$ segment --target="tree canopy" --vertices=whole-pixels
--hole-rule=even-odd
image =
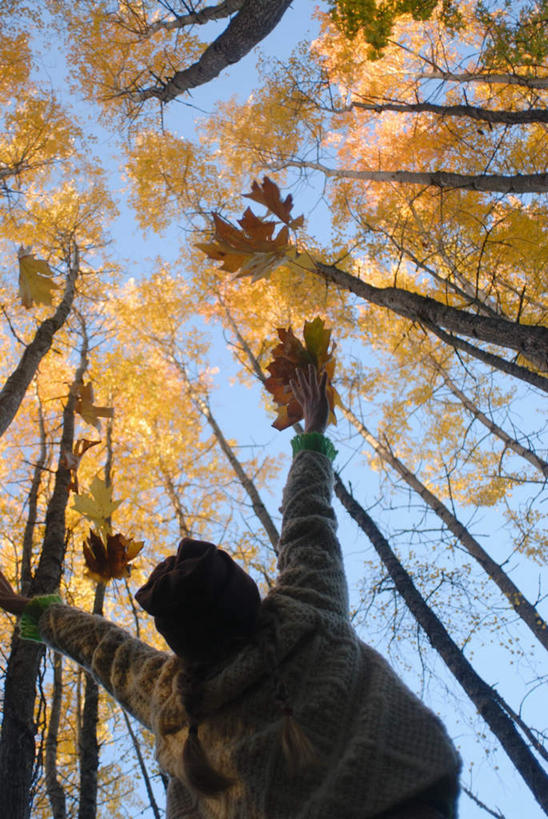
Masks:
[[[298,422],[298,408],[283,403],[284,383],[268,381],[281,337],[303,361],[312,350],[328,368],[335,423],[327,431],[337,447],[336,510],[351,588],[353,621],[361,637],[386,654],[405,680],[444,719],[464,758],[462,814],[539,817],[548,807],[545,699],[548,613],[542,575],[547,556],[546,512],[548,352],[546,146],[548,84],[546,2],[331,2],[300,5],[278,0],[177,3],[49,0],[38,12],[21,0],[5,0],[0,45],[0,222],[2,357],[0,361],[0,565],[23,593],[60,592],[68,602],[110,617],[159,648],[163,643],[131,598],[150,570],[187,534],[221,544],[246,565],[266,592],[275,576],[280,494],[289,461],[289,433],[269,429]],[[4,702],[0,760],[0,798],[16,817],[160,816],[164,790],[149,737],[80,669],[17,638],[13,622],[0,618]],[[295,20],[313,28],[297,43]],[[337,347],[327,351],[326,327]]]

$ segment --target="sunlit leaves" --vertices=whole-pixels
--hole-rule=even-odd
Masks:
[[[98,582],[107,583],[113,579],[120,579],[130,576],[131,570],[130,563],[138,554],[144,546],[143,542],[124,537],[121,533],[107,535],[106,540],[90,530],[87,540],[83,543],[83,552],[88,576]]]
[[[280,431],[303,419],[303,411],[290,386],[290,381],[294,380],[296,368],[305,368],[312,363],[320,374],[325,371],[328,377],[326,390],[330,408],[329,423],[336,423],[334,412],[335,405],[340,399],[332,383],[336,361],[333,354],[336,344],[330,345],[331,331],[325,327],[324,322],[319,316],[312,321],[306,322],[303,331],[304,344],[296,337],[291,329],[278,328],[280,343],[272,350],[273,360],[266,368],[270,374],[265,383],[265,387],[272,395],[278,407],[278,414],[273,426]]]

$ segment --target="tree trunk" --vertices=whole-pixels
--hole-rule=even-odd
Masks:
[[[418,74],[416,79],[437,79],[454,82],[472,82],[515,85],[531,88],[542,89],[548,89],[548,77],[538,77],[507,73],[471,72],[456,73],[448,71],[434,70],[430,72]]]
[[[419,479],[400,459],[395,456],[388,445],[379,441],[354,414],[350,409],[342,406],[342,412],[378,454],[382,460],[390,464],[406,482],[438,516],[458,539],[469,555],[476,560],[503,594],[509,604],[528,627],[543,647],[548,651],[548,626],[535,608],[525,597],[499,564],[490,556],[457,518]]]
[[[479,174],[473,175],[444,171],[416,171],[398,170],[382,171],[339,169],[331,168],[316,162],[287,159],[276,163],[276,167],[293,167],[320,171],[327,177],[378,182],[390,182],[400,184],[410,184],[443,189],[462,189],[509,194],[520,194],[543,193],[548,192],[548,173],[507,175],[497,174]]]
[[[16,632],[13,637],[11,651],[6,674],[2,729],[0,741],[0,805],[9,819],[29,819],[31,808],[30,792],[35,754],[34,738],[36,731],[34,716],[37,677],[40,660],[44,652],[44,645],[20,640]],[[36,572],[30,584],[30,596],[54,593],[59,586],[65,551],[65,513],[69,495],[70,471],[64,464],[63,452],[73,450],[75,389],[71,388],[63,413],[63,424],[59,458],[53,493],[47,507],[45,531],[41,555]],[[83,344],[80,365],[76,372],[73,387],[80,383],[87,364],[87,347]]]
[[[345,508],[368,537],[409,609],[426,634],[430,643],[440,655],[451,672],[500,742],[508,756],[542,808],[548,812],[548,777],[505,711],[502,699],[498,693],[480,677],[453,640],[435,613],[427,604],[384,537],[368,514],[347,491],[338,475],[335,475],[335,493]]]
[[[15,416],[28,387],[31,382],[42,359],[50,349],[55,333],[62,327],[68,316],[74,299],[76,280],[79,272],[78,255],[76,252],[75,257],[69,265],[64,294],[53,316],[43,321],[37,330],[33,339],[26,348],[20,361],[0,392],[0,437],[4,433]]]
[[[335,111],[357,109],[371,111],[378,113],[389,111],[409,113],[419,113],[424,112],[433,113],[443,117],[465,117],[494,124],[524,124],[538,122],[548,122],[548,110],[531,108],[527,110],[516,111],[502,110],[493,110],[464,104],[452,105],[441,105],[423,101],[415,103],[382,102],[376,103],[365,103],[358,101],[353,101],[347,108],[339,109],[334,109]]]
[[[500,317],[477,315],[458,308],[443,304],[430,297],[400,288],[392,287],[380,288],[370,284],[334,266],[315,262],[317,275],[350,291],[367,301],[388,309],[404,317],[428,326],[444,327],[453,332],[518,352],[526,358],[529,354],[542,364],[542,369],[548,373],[548,328],[534,325],[519,324]],[[548,391],[548,379],[537,376],[541,383],[545,382],[544,390]]]
[[[38,417],[40,433],[40,448],[38,457],[34,467],[32,480],[28,498],[28,512],[23,537],[21,569],[21,593],[26,596],[29,590],[32,578],[31,566],[37,511],[38,497],[41,483],[42,471],[46,462],[47,455],[46,436],[42,406],[38,397]]]
[[[133,99],[144,100],[153,97],[165,103],[191,89],[208,82],[220,74],[223,69],[239,61],[247,54],[273,30],[293,0],[247,0],[231,20],[224,32],[205,49],[199,60],[184,70],[176,71],[173,77],[150,88],[139,91],[126,91]]]
[[[50,710],[46,741],[45,760],[45,771],[46,789],[51,806],[53,819],[66,819],[66,799],[64,790],[58,778],[57,763],[58,732],[59,728],[62,702],[62,656],[55,652],[53,656],[53,692]]]

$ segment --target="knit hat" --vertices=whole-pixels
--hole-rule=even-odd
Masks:
[[[156,566],[147,582],[136,592],[135,597],[143,609],[154,616],[157,629],[178,656],[191,660],[206,660],[216,649],[229,647],[233,643],[248,639],[254,630],[260,604],[259,591],[253,579],[226,553],[211,543],[185,538],[180,543],[176,556],[171,556]]]

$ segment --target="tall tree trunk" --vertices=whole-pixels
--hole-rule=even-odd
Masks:
[[[0,437],[7,430],[17,411],[42,359],[50,349],[55,333],[64,325],[72,306],[75,293],[75,285],[79,270],[78,253],[76,249],[72,258],[68,260],[68,270],[63,297],[53,316],[43,321],[38,328],[33,339],[26,348],[20,361],[0,392]]]
[[[51,806],[53,819],[66,819],[66,799],[64,790],[59,780],[57,766],[58,733],[60,721],[62,701],[62,656],[54,651],[53,656],[53,689],[46,740],[45,761],[45,771],[46,789]]]
[[[97,803],[99,760],[99,746],[97,735],[99,700],[100,693],[98,684],[89,673],[85,671],[85,683],[84,704],[78,740],[80,773],[78,819],[95,819],[97,811]],[[109,418],[106,431],[106,442],[105,485],[110,488],[112,476],[112,435],[113,421]],[[96,586],[94,598],[93,613],[102,616],[106,587],[105,583],[99,582]],[[82,331],[86,337],[86,327],[82,319]],[[111,526],[111,519],[107,521]]]
[[[543,193],[548,192],[548,173],[507,175],[499,174],[480,174],[474,175],[443,171],[412,171],[402,170],[380,171],[331,168],[317,162],[286,159],[273,164],[277,167],[293,167],[319,171],[327,177],[368,181],[418,185],[452,190],[458,188],[483,192],[497,192],[505,194],[520,194]]]
[[[445,384],[461,402],[465,408],[493,434],[503,442],[506,447],[522,457],[539,470],[544,477],[548,479],[548,462],[543,459],[532,450],[524,446],[509,434],[484,413],[480,409],[463,391],[459,389],[446,371],[432,356],[428,356],[428,361],[436,372],[441,375]]]
[[[44,652],[44,645],[20,640],[16,631],[13,636],[5,683],[2,730],[0,740],[0,805],[9,819],[29,819],[31,808],[30,792],[35,754],[35,738],[36,728],[34,714],[38,668]],[[58,590],[66,547],[65,538],[65,515],[69,494],[71,475],[64,462],[64,451],[72,451],[74,435],[74,409],[75,401],[74,388],[80,384],[87,365],[87,346],[83,345],[78,369],[63,412],[63,424],[59,458],[53,492],[47,507],[45,531],[40,559],[29,589],[30,596],[53,593]]]
[[[21,592],[24,596],[28,593],[32,579],[31,565],[33,548],[35,526],[36,524],[38,499],[43,469],[46,463],[47,455],[46,435],[42,405],[37,394],[38,406],[38,419],[40,435],[40,450],[34,468],[28,499],[28,513],[23,536],[21,570]]]
[[[372,519],[346,489],[338,475],[335,475],[335,493],[345,508],[368,537],[409,609],[426,634],[430,643],[440,655],[455,678],[476,707],[478,712],[498,739],[513,764],[543,809],[548,812],[548,776],[519,733],[505,710],[505,704],[501,696],[481,678],[453,640],[435,613],[427,604],[421,594]]]
[[[494,124],[524,124],[536,122],[548,122],[548,110],[540,108],[534,108],[518,111],[491,109],[463,104],[449,105],[443,105],[422,101],[414,103],[387,102],[383,101],[367,103],[353,100],[349,105],[341,109],[334,109],[334,111],[349,111],[353,109],[365,110],[380,113],[387,111],[410,113],[420,113],[424,112],[437,114],[442,117],[465,117]]]
[[[420,480],[392,451],[388,444],[378,440],[353,413],[349,408],[342,406],[342,412],[385,463],[390,464],[406,482],[438,516],[456,537],[471,557],[475,559],[503,594],[509,604],[523,621],[544,648],[548,650],[548,626],[536,609],[527,599],[502,568],[483,548],[468,530],[434,493],[429,490]]]
[[[474,82],[490,84],[496,84],[517,85],[530,88],[543,89],[548,89],[548,77],[541,77],[522,75],[513,73],[477,72],[470,72],[456,73],[439,69],[435,69],[429,72],[418,74],[416,79],[437,79],[447,81],[463,83]]]

